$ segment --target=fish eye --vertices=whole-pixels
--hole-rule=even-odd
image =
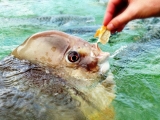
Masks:
[[[74,51],[71,51],[69,52],[67,57],[70,62],[77,62],[80,58],[80,56],[78,52]]]

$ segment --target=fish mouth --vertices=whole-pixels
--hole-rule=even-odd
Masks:
[[[103,62],[104,63],[99,64],[100,70],[99,69],[99,73],[101,77],[101,78],[99,82],[103,87],[104,85],[104,87],[108,92],[113,93],[114,93],[114,85],[115,87],[114,77],[110,69],[110,66],[108,61],[107,60]]]
[[[107,52],[103,52],[99,47],[97,43],[95,43],[95,45],[96,49],[100,52],[99,53],[96,57],[98,60],[98,65],[100,69],[99,70],[100,74],[104,74],[108,72],[110,68],[110,66],[108,60],[108,59],[110,55],[111,54]]]
[[[99,74],[101,77],[100,81],[99,81],[101,85],[103,85],[105,87],[107,91],[112,92],[115,90],[113,89],[115,84],[114,80],[113,79],[114,77],[110,70],[110,65],[108,60],[110,56],[110,53],[106,52],[104,52],[99,48],[97,42],[95,45],[96,48],[99,52],[98,56],[96,56],[98,60],[99,72]]]
[[[105,61],[104,62],[99,64],[100,70],[99,69],[100,74],[102,74],[103,75],[108,73],[110,69],[110,65],[108,61],[107,60]]]
[[[109,60],[104,60],[106,61],[101,62],[99,65],[100,68],[99,73],[101,77],[101,80],[99,81],[102,86],[104,86],[104,87],[108,92],[113,93],[114,93],[114,89],[115,83],[113,79],[114,79],[114,77],[110,69],[110,65],[108,61]]]

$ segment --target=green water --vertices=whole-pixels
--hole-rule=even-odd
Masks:
[[[112,104],[113,104],[115,111],[115,120],[160,120],[160,113],[159,115],[160,108],[160,54],[160,44],[159,35],[157,31],[160,25],[159,19],[155,18],[149,20],[140,20],[134,21],[128,24],[124,30],[120,33],[115,34],[111,36],[110,41],[107,45],[101,46],[102,49],[111,53],[111,60],[110,58],[111,69],[114,75],[117,87],[116,88],[116,97]],[[33,34],[40,31],[55,29],[59,30],[66,31],[70,28],[75,31],[72,34],[83,38],[91,42],[95,40],[93,37],[93,33],[83,33],[83,30],[76,32],[76,27],[80,28],[93,29],[101,25],[106,6],[106,5],[98,0],[57,0],[22,0],[0,0],[0,47],[0,60],[6,56],[15,48],[20,44],[28,37]],[[84,22],[78,24],[72,18],[72,22],[67,25],[62,25],[47,23],[39,22],[35,22],[36,17],[54,16],[58,15],[85,16],[89,16],[96,20],[93,22]],[[147,32],[150,30],[155,32]],[[156,30],[154,26],[157,26]]]

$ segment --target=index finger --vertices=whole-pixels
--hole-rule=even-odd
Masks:
[[[116,6],[117,6],[123,1],[121,0],[109,0],[105,14],[103,24],[104,26],[108,26],[106,25],[111,21],[114,16],[115,10],[116,10]]]

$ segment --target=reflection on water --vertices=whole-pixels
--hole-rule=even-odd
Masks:
[[[129,23],[121,33],[117,33],[111,36],[110,41],[107,45],[100,45],[102,49],[111,53],[111,55],[116,55],[110,59],[111,67],[113,74],[114,74],[117,88],[116,91],[117,96],[113,102],[116,120],[158,120],[160,117],[159,113],[160,109],[159,105],[160,105],[159,99],[160,93],[160,81],[159,83],[160,75],[159,76],[160,69],[159,62],[160,64],[160,55],[158,54],[160,51],[160,32],[158,29],[160,26],[160,19],[156,18],[150,18],[152,19],[140,20],[136,20]],[[43,0],[27,1],[22,1],[18,0],[14,1],[7,0],[3,1],[0,2],[0,45],[2,46],[0,50],[0,59],[7,55],[17,46],[23,42],[26,38],[32,34],[37,32],[46,30],[55,29],[63,31],[83,38],[92,42],[96,40],[93,37],[94,31],[100,26],[102,22],[105,9],[105,4],[102,4],[103,0],[80,0],[82,1],[74,0],[69,1],[65,0],[60,0],[56,2],[51,0],[47,1]],[[55,24],[47,24],[44,22],[34,22],[39,18],[43,18],[55,16],[78,16],[80,20],[78,23],[76,19],[62,18],[62,22],[58,22]],[[44,19],[42,20],[46,21],[49,19]],[[125,49],[118,50],[123,47]],[[69,22],[65,22],[68,20],[69,19]],[[114,53],[119,50],[116,54]]]

